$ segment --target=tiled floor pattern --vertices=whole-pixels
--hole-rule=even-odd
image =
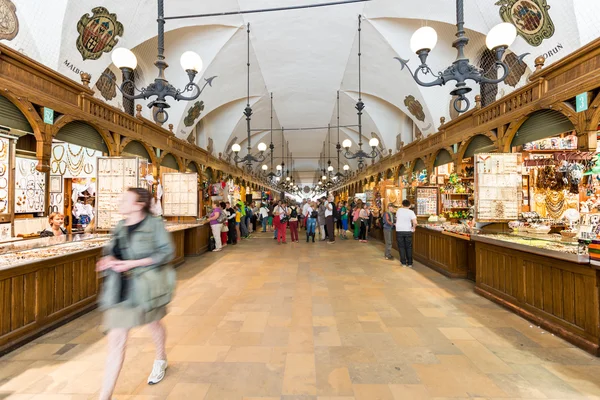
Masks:
[[[397,262],[383,261],[380,243],[339,242],[331,246],[323,243],[278,245],[268,236],[258,236],[240,245],[187,261],[178,271],[181,282],[167,319],[169,368],[166,380],[153,387],[145,383],[153,358],[153,346],[146,329],[136,329],[131,333],[127,357],[115,398],[119,400],[395,400],[452,399],[600,399],[600,361],[473,293],[473,283],[450,280],[418,264],[414,270],[400,268]],[[23,400],[84,400],[96,398],[102,374],[106,342],[99,327],[100,313],[93,312],[0,359],[0,399]]]

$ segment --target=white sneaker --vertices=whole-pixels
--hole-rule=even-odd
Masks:
[[[153,366],[152,372],[148,378],[148,384],[153,385],[158,383],[164,379],[167,366],[167,360],[155,360]]]

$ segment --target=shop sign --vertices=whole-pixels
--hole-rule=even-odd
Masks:
[[[51,125],[53,125],[54,121],[54,110],[46,107],[44,107],[43,112],[44,123]]]
[[[588,110],[588,94],[589,93],[585,92],[576,96],[576,112],[580,112]]]

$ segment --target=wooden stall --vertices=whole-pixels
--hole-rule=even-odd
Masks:
[[[469,237],[464,236],[447,232],[443,232],[419,226],[416,230],[414,237],[413,258],[418,261],[450,278],[467,278],[474,279],[475,275],[475,265],[473,264],[474,256],[473,258],[474,247]]]
[[[498,303],[560,337],[597,356],[600,355],[600,309],[598,288],[600,272],[590,265],[588,257],[532,247],[515,243],[509,243],[484,236],[474,236],[477,268],[476,293]]]

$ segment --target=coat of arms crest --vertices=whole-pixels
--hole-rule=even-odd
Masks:
[[[117,93],[116,92],[116,77],[114,73],[107,67],[98,80],[95,87],[99,89],[100,93],[105,100],[109,101],[116,97]]]
[[[204,102],[202,101],[197,101],[188,111],[188,113],[184,120],[184,125],[187,127],[191,127],[204,109]]]
[[[500,7],[500,15],[503,21],[511,23],[516,27],[519,34],[522,37],[532,46],[538,46],[546,39],[551,38],[554,34],[555,28],[548,11],[551,7],[547,4],[547,0],[498,0],[495,4]]]
[[[405,105],[413,116],[419,120],[419,121],[424,122],[425,118],[425,114],[423,108],[423,107],[419,101],[415,99],[415,97],[411,95],[405,97],[404,103]]]
[[[97,7],[92,9],[93,15],[84,14],[78,22],[77,27],[79,34],[77,41],[77,48],[84,60],[88,59],[93,60],[99,59],[104,52],[110,52],[118,42],[118,36],[122,36],[124,31],[123,25],[117,19],[116,14],[111,14],[105,7]]]
[[[19,22],[16,13],[16,7],[11,0],[0,0],[0,40],[11,40],[15,38],[19,31]]]

